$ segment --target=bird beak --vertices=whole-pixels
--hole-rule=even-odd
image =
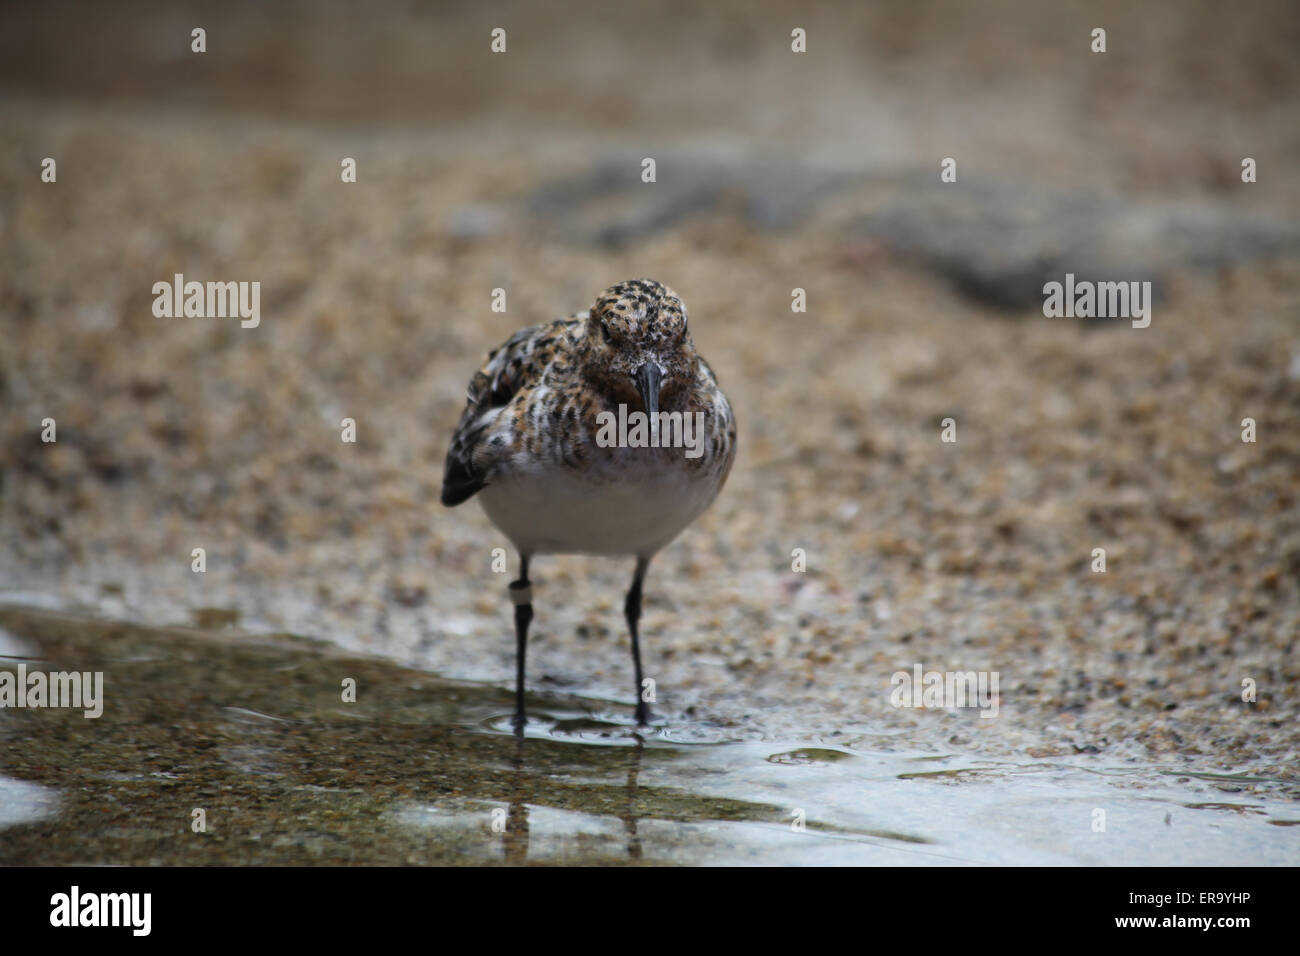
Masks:
[[[659,396],[662,377],[662,372],[658,364],[652,361],[648,361],[636,369],[632,377],[642,400],[647,414],[653,422],[657,421],[657,416],[659,409]]]

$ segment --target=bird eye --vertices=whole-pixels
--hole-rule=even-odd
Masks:
[[[607,344],[613,344],[614,341],[613,336],[605,320],[601,320],[600,326],[604,340]]]

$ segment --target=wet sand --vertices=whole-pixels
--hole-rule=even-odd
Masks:
[[[0,728],[0,802],[5,808],[0,864],[289,865],[778,863],[895,865],[1221,863],[1226,846],[1257,865],[1295,864],[1296,781],[1211,772],[1159,775],[1102,761],[995,761],[953,752],[922,754],[899,748],[897,735],[820,735],[798,740],[752,740],[741,731],[698,723],[640,733],[613,707],[564,694],[534,694],[528,737],[517,740],[509,731],[511,694],[497,687],[449,681],[283,634],[237,640],[196,630],[156,629],[0,608],[0,627],[30,643],[40,656],[22,659],[28,668],[103,670],[104,714],[93,721],[74,710],[11,711]],[[345,678],[356,680],[356,702],[343,702]],[[1094,829],[1098,808],[1105,811],[1105,831]]]

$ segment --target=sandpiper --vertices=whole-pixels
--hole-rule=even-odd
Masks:
[[[732,411],[709,366],[696,351],[688,333],[686,308],[676,293],[653,279],[624,281],[605,290],[590,309],[569,318],[520,330],[494,351],[469,383],[467,404],[448,450],[441,499],[444,506],[456,506],[476,494],[490,520],[510,539],[520,556],[520,576],[508,586],[515,613],[517,647],[515,729],[521,733],[525,723],[525,664],[527,632],[533,615],[528,563],[536,553],[572,553],[635,556],[635,572],[625,603],[636,681],[636,715],[639,725],[651,719],[643,684],[638,632],[643,581],[651,559],[709,506],[722,488],[734,459],[736,433]],[[610,425],[634,421],[632,432]]]

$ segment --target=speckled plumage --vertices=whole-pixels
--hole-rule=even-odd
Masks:
[[[651,719],[642,671],[638,631],[643,583],[650,560],[712,503],[729,474],[735,451],[735,424],[729,403],[689,337],[685,307],[674,291],[653,280],[631,280],[608,288],[584,314],[519,331],[491,354],[469,384],[468,402],[448,451],[442,494],[443,505],[454,506],[476,495],[491,521],[508,536],[520,553],[520,575],[508,590],[514,607],[517,644],[515,730],[521,734],[525,726],[525,663],[528,628],[533,615],[529,562],[538,553],[585,553],[636,556],[636,570],[624,607],[631,639],[639,725]],[[607,418],[630,410],[657,421],[649,447],[625,433],[612,443]],[[686,422],[696,426],[687,439]]]
[[[735,453],[735,424],[731,409],[710,368],[695,350],[688,331],[686,312],[677,293],[653,280],[634,280],[617,284],[600,295],[590,310],[570,318],[523,329],[494,351],[469,384],[467,404],[447,454],[442,501],[451,507],[478,493],[489,516],[525,554],[548,552],[620,553],[649,558],[708,506],[724,484]],[[619,408],[646,411],[632,376],[636,368],[651,362],[663,371],[659,411],[703,414],[703,449],[699,457],[687,457],[681,448],[600,447],[598,413]],[[588,532],[582,524],[599,520],[605,527]]]

